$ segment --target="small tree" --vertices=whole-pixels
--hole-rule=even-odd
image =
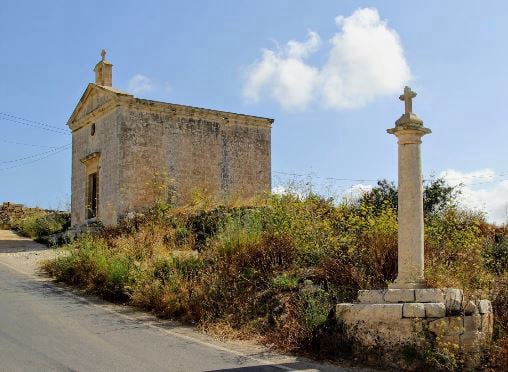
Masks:
[[[441,211],[447,207],[455,204],[456,197],[459,192],[455,187],[446,185],[444,178],[433,179],[432,181],[424,186],[423,197],[423,208],[425,214]],[[387,206],[397,210],[398,206],[398,190],[394,183],[384,179],[378,181],[376,186],[370,191],[362,195],[359,201],[361,205],[371,206],[376,214],[380,213]]]

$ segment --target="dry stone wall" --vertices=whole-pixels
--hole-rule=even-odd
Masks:
[[[17,219],[20,219],[33,212],[42,211],[48,212],[65,213],[61,211],[50,210],[46,210],[38,208],[33,208],[27,207],[22,204],[15,203],[9,202],[3,202],[0,206],[0,229],[8,229],[12,228],[12,222]]]
[[[11,226],[11,220],[21,218],[25,215],[27,208],[21,204],[17,204],[8,202],[4,202],[0,207],[0,227],[8,230]]]

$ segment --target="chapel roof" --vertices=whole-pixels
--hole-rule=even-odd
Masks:
[[[115,101],[117,105],[129,104],[133,103],[139,107],[146,105],[152,107],[156,106],[163,110],[166,108],[175,111],[191,113],[200,112],[204,114],[222,116],[226,120],[230,119],[239,120],[252,119],[256,122],[263,125],[263,122],[273,123],[274,119],[263,117],[218,110],[152,100],[138,98],[127,92],[112,87],[112,64],[105,60],[106,52],[103,48],[101,55],[102,59],[97,64],[94,70],[96,73],[96,83],[89,83],[68,121],[68,126],[73,130],[77,129],[83,125],[82,118],[97,111],[98,107],[95,103],[91,103],[89,97],[95,95],[94,91],[96,92],[101,90],[105,91],[112,97],[117,97],[109,101]]]

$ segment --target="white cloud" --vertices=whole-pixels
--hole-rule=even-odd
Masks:
[[[152,80],[148,77],[144,75],[140,74],[136,74],[129,80],[128,87],[129,92],[135,95],[152,92],[155,88],[155,85]]]
[[[262,52],[262,59],[251,67],[247,81],[243,91],[244,96],[248,99],[255,102],[259,100],[262,92],[268,87],[269,95],[286,109],[291,109],[304,108],[310,101],[320,72],[315,68],[304,63],[303,59],[317,50],[321,43],[319,36],[314,32],[310,31],[307,42],[302,43],[295,41],[288,42],[286,49],[282,52],[277,53],[273,51],[265,49]]]
[[[277,195],[283,195],[288,194],[288,188],[287,188],[283,186],[276,186],[272,188],[272,194]]]
[[[373,185],[363,184],[357,184],[352,186],[351,186],[349,190],[345,191],[342,195],[344,199],[349,200],[358,200],[361,196],[370,191],[373,189]]]
[[[339,109],[360,107],[379,96],[397,93],[411,78],[411,72],[405,58],[398,34],[387,26],[386,21],[381,20],[377,10],[372,8],[357,9],[350,17],[336,17],[335,21],[340,30],[331,39],[327,59],[322,67],[312,65],[305,60],[320,49],[322,43],[319,34],[309,30],[307,41],[301,42],[290,40],[282,50],[275,51],[264,49],[260,60],[249,67],[243,91],[244,97],[256,103],[265,93],[286,109],[305,109],[312,101],[316,101],[327,107]]]
[[[455,186],[462,185],[461,190],[460,201],[464,206],[486,212],[488,220],[493,222],[500,223],[508,222],[508,180],[499,179],[496,181],[499,176],[493,169],[484,169],[472,172],[466,173],[451,169],[441,172],[440,177],[444,178],[449,185]]]

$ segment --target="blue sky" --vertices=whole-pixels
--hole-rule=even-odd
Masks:
[[[139,97],[275,118],[272,135],[273,171],[313,176],[316,183],[341,191],[373,183],[355,180],[396,179],[397,159],[395,138],[385,132],[403,112],[403,104],[398,100],[399,86],[407,83],[418,93],[413,109],[434,133],[425,137],[422,149],[424,177],[446,171],[450,183],[464,182],[464,203],[488,211],[490,220],[505,221],[508,206],[507,123],[505,111],[508,57],[508,2],[434,1],[418,2],[396,1],[214,1],[159,1],[83,1],[18,1],[3,3],[0,45],[3,55],[1,61],[0,112],[64,128],[67,120],[88,83],[94,80],[92,69],[100,57],[100,49],[106,48],[113,66],[113,86],[133,92]],[[70,143],[70,135],[42,130],[8,121],[0,113],[0,201],[11,201],[46,207],[65,207],[70,195],[70,150],[64,150],[39,161],[39,157],[17,160]],[[274,187],[286,181],[286,176],[274,172]],[[351,181],[326,180],[327,176]],[[331,84],[338,75],[340,84]],[[346,65],[352,60],[357,68]],[[270,70],[262,77],[262,68]]]

